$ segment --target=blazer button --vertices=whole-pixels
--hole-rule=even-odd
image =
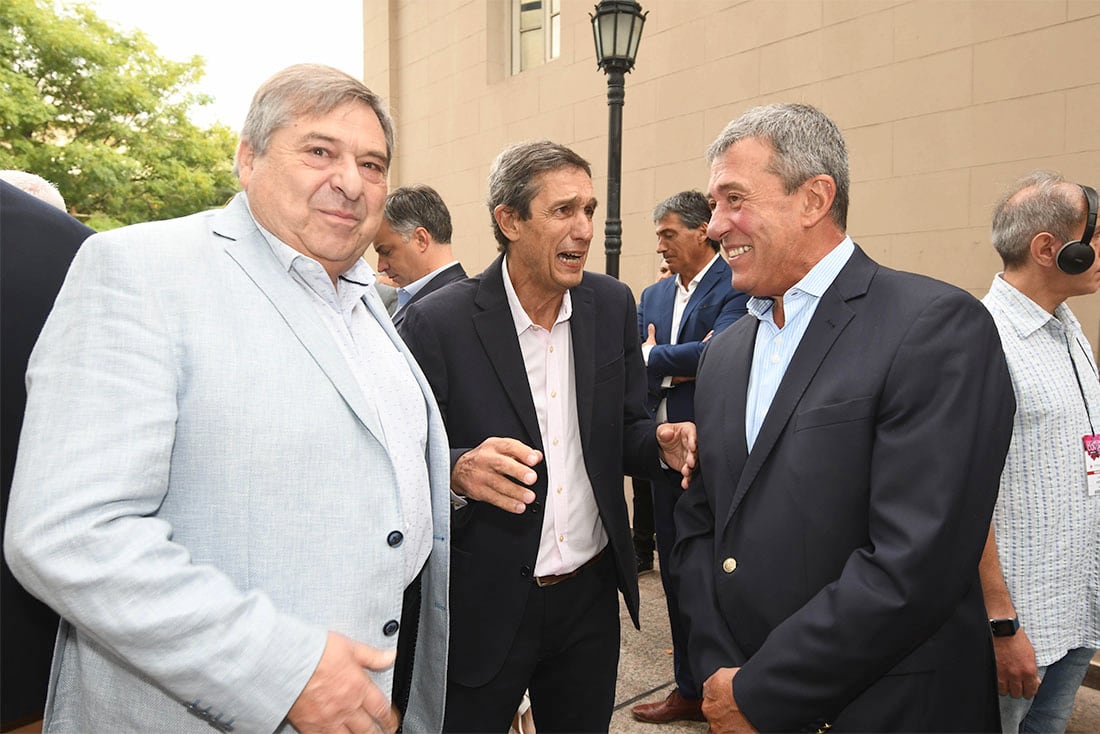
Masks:
[[[532,571],[531,566],[525,565],[520,568],[520,573],[521,577],[526,578],[530,578]]]
[[[387,542],[390,547],[397,547],[401,545],[403,541],[403,534],[399,531],[392,531],[387,538]]]
[[[722,568],[725,573],[730,574],[736,570],[737,566],[737,560],[731,557],[729,557],[724,560],[722,564]]]
[[[532,513],[537,514],[541,512],[542,507],[542,503],[535,499],[529,506]]]
[[[399,623],[395,620],[389,620],[384,624],[383,629],[383,634],[388,637],[396,634],[399,628]]]

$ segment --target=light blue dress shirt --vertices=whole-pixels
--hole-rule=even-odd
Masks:
[[[834,249],[817,263],[802,279],[783,294],[784,325],[780,329],[775,323],[772,309],[775,302],[769,298],[750,298],[747,305],[748,313],[759,320],[754,349],[746,405],[746,430],[747,446],[751,451],[777,390],[824,293],[831,285],[854,251],[854,243],[847,235]]]

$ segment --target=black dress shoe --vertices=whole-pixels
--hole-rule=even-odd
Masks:
[[[636,556],[636,565],[637,573],[640,574],[653,571],[654,567],[654,563],[652,555],[645,557]]]

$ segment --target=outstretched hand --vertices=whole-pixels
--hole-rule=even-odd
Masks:
[[[687,490],[693,472],[697,463],[696,430],[695,424],[691,422],[680,422],[678,423],[663,423],[657,426],[657,437],[661,459],[672,469],[680,472],[682,476],[681,487]]]
[[[534,492],[527,488],[535,483],[537,475],[533,468],[542,460],[542,453],[513,438],[490,437],[475,448],[463,454],[456,462],[451,473],[451,487],[458,495],[488,503],[515,514],[522,514],[535,497]]]

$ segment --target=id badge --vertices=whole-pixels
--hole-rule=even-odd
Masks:
[[[1085,461],[1088,493],[1090,497],[1100,494],[1100,433],[1091,435],[1084,435],[1082,438],[1085,455]]]

